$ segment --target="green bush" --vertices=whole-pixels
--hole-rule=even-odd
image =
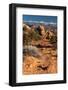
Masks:
[[[26,45],[31,45],[31,41],[33,40],[38,41],[40,38],[40,34],[39,36],[38,32],[35,31],[27,32],[24,31],[23,34],[23,44]]]
[[[40,36],[38,32],[34,31],[32,31],[31,34],[32,39],[36,41],[40,40],[41,37]]]
[[[31,43],[31,41],[30,34],[26,32],[23,32],[23,44],[26,45],[30,45]]]
[[[56,43],[57,41],[57,36],[51,36],[51,38],[49,39],[51,43]]]

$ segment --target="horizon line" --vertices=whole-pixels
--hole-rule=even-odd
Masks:
[[[26,23],[27,22],[32,23],[30,22],[35,23],[40,23],[51,24],[57,25],[58,24],[54,22],[50,22],[38,21],[33,21],[29,20],[31,21],[22,21]]]

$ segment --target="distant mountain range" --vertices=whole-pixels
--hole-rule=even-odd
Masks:
[[[34,21],[24,21],[23,23],[31,27],[33,24],[37,29],[38,25],[39,27],[41,23],[46,29],[47,30],[51,31],[49,30],[51,30],[56,32],[57,30],[57,23],[49,22],[50,23],[46,22],[40,21],[42,22]]]
[[[57,26],[57,23],[52,22],[48,22],[40,21],[41,22],[37,21],[25,21],[23,22],[30,25],[34,25],[32,24],[37,25],[41,24],[48,25]]]

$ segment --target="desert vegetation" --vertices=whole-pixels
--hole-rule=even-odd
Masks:
[[[30,25],[29,23],[24,23],[23,26],[23,54],[22,61],[23,59],[22,63],[23,61],[22,66],[22,72],[24,75],[37,74],[46,74],[57,73],[57,28],[53,26],[50,26],[49,24],[49,26],[42,24],[35,25],[35,24]]]

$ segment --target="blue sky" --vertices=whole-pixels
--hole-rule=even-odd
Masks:
[[[41,22],[52,23],[56,23],[57,25],[57,16],[45,16],[33,15],[23,15],[23,20],[29,22],[29,21],[36,22]]]

